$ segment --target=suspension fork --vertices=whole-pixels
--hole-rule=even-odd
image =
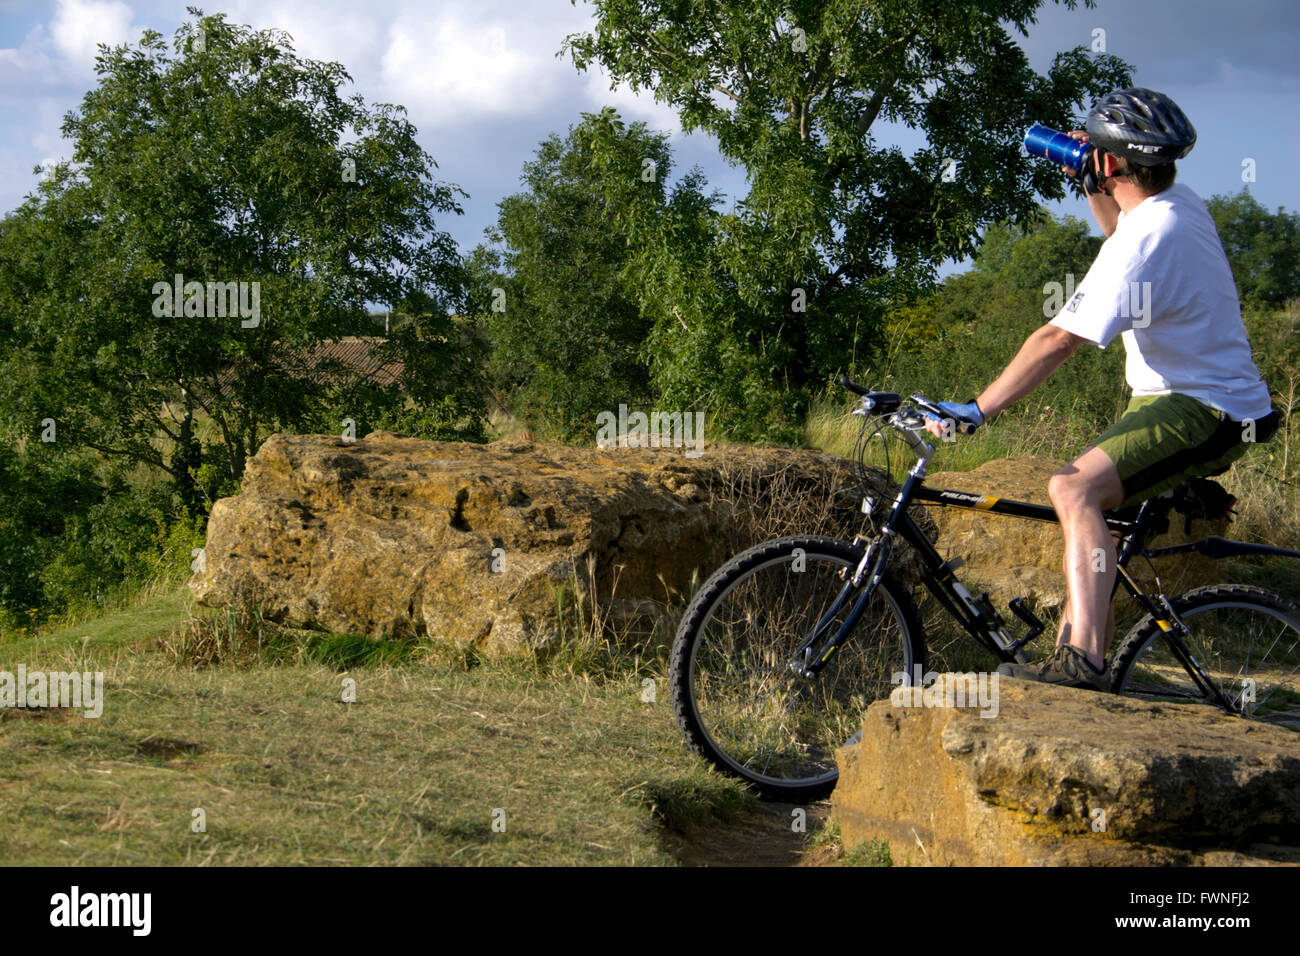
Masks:
[[[840,645],[852,631],[865,611],[872,594],[882,578],[889,554],[889,539],[883,536],[872,542],[853,576],[843,585],[832,604],[795,651],[790,660],[790,668],[804,678],[815,677]],[[858,594],[848,614],[834,635],[814,652],[814,646],[829,629],[832,622],[848,603],[855,590]],[[864,588],[859,584],[862,572],[869,568],[870,576]]]
[[[923,480],[929,456],[920,459],[910,471],[892,505],[879,536],[871,542],[851,577],[840,590],[832,604],[791,656],[789,666],[803,678],[814,678],[856,626],[877,586],[883,578],[896,533],[894,527],[905,511],[917,484]],[[815,651],[814,646],[829,629],[832,622],[848,603],[855,590],[859,592],[847,616],[834,635]]]
[[[1168,599],[1162,594],[1159,601],[1167,611],[1172,624],[1160,618],[1155,619],[1172,651],[1198,688],[1203,696],[1213,701],[1231,714],[1239,711],[1208,678],[1199,662],[1182,638],[1191,632],[1174,610]]]
[[[1131,595],[1146,611],[1160,629],[1172,652],[1202,694],[1230,712],[1236,710],[1209,680],[1200,664],[1183,639],[1190,631],[1174,609],[1171,602],[1161,591],[1154,600],[1139,586],[1126,569],[1129,559],[1140,552],[1145,545],[1143,532],[1147,527],[1152,514],[1159,506],[1156,499],[1148,499],[1140,509],[1135,522],[1136,527],[1122,539],[1117,550],[1117,573],[1114,590],[1118,590],[1121,582]]]

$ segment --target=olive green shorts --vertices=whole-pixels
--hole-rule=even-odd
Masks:
[[[1120,507],[1127,507],[1156,496],[1192,477],[1209,477],[1221,474],[1255,442],[1266,441],[1275,427],[1275,421],[1263,419],[1251,426],[1233,421],[1222,413],[1187,395],[1172,393],[1162,395],[1134,396],[1121,419],[1091,444],[1103,450],[1117,467],[1126,498]]]

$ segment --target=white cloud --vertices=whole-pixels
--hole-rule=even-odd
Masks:
[[[228,23],[251,24],[257,29],[274,28],[290,34],[296,55],[305,59],[340,62],[354,75],[362,72],[381,55],[384,45],[385,25],[389,18],[384,4],[372,2],[364,6],[340,5],[323,15],[320,0],[284,0],[271,4],[264,0],[238,0],[226,6]]]
[[[58,158],[67,158],[71,152],[71,142],[62,138],[61,127],[67,108],[60,100],[52,97],[42,97],[35,105],[35,109],[29,112],[35,122],[31,142],[34,148],[46,154],[41,163]]]
[[[555,73],[543,59],[526,49],[501,23],[473,22],[453,16],[442,19],[415,23],[398,18],[389,29],[389,42],[381,62],[382,83],[394,100],[407,106],[415,122],[440,126],[461,123],[480,113],[506,115],[530,112],[553,93]]]
[[[132,28],[133,12],[131,8],[118,0],[56,0],[56,13],[50,24],[49,32],[55,47],[64,57],[80,66],[92,67],[98,44],[116,45],[137,39],[140,31]]]
[[[36,84],[47,84],[53,80],[54,68],[49,57],[31,40],[34,35],[42,34],[43,30],[39,26],[21,47],[0,49],[0,96],[8,98],[7,94],[14,94],[14,100],[25,98]]]
[[[596,64],[588,68],[585,90],[587,96],[595,106],[613,105],[627,121],[644,121],[652,130],[666,132],[673,138],[679,138],[682,134],[676,111],[670,106],[657,102],[649,91],[635,92],[624,82],[611,89],[609,74]]]

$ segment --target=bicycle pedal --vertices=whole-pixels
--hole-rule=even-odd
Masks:
[[[1023,599],[1018,597],[1009,601],[1009,609],[1022,621],[1028,626],[1027,632],[1007,649],[1014,654],[1044,631],[1046,625],[1029,610]]]
[[[1009,609],[1032,629],[1035,629],[1035,633],[1040,633],[1046,627],[1045,623],[1029,610],[1023,598],[1018,597],[1009,601]]]

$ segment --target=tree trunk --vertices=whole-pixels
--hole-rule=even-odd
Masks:
[[[193,433],[194,407],[189,392],[184,391],[185,411],[172,461],[178,494],[190,518],[206,513],[205,494],[198,484],[195,474],[202,464],[202,454],[201,445]]]

